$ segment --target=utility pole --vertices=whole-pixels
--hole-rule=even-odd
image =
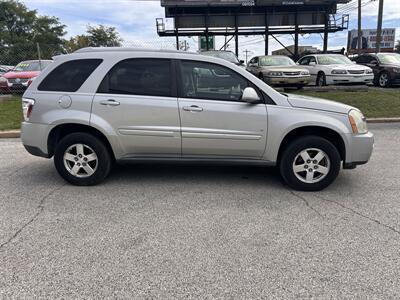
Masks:
[[[252,52],[247,49],[243,51],[245,54],[246,65],[248,62],[248,53]]]
[[[376,53],[379,53],[380,51],[380,47],[382,36],[382,26],[383,12],[383,8],[384,0],[379,0],[379,6],[378,17],[377,28],[376,47]]]
[[[357,52],[359,56],[361,54],[362,40],[362,26],[361,21],[362,23],[361,16],[361,0],[358,0],[358,35],[357,48]]]
[[[42,70],[41,55],[40,46],[38,42],[36,43],[38,56],[40,70]]]

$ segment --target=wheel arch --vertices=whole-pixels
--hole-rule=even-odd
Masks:
[[[329,141],[337,148],[340,155],[342,161],[346,161],[346,146],[345,142],[340,134],[336,131],[332,129],[326,127],[320,126],[304,126],[293,129],[286,134],[282,140],[278,152],[277,163],[279,164],[283,152],[290,143],[295,140],[303,136],[316,136],[321,137]]]
[[[78,132],[82,132],[90,134],[96,137],[102,141],[105,145],[109,151],[114,161],[115,159],[115,154],[110,142],[106,135],[99,130],[91,126],[77,123],[64,123],[58,125],[51,130],[48,136],[47,144],[48,152],[49,157],[53,157],[55,149],[59,141],[68,134]]]

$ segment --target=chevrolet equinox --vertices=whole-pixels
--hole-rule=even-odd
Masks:
[[[34,80],[24,94],[22,102],[24,118],[22,125],[22,142],[28,152],[34,155],[49,158],[54,157],[55,168],[66,181],[76,185],[94,185],[105,179],[116,161],[172,161],[274,165],[278,167],[285,182],[294,189],[310,191],[321,190],[333,182],[342,167],[348,170],[368,161],[373,149],[373,134],[368,131],[366,121],[362,113],[354,107],[321,99],[280,93],[242,68],[221,59],[193,53],[122,48],[84,48],[74,53],[55,57],[53,62]]]

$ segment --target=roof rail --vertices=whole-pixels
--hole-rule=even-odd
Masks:
[[[162,49],[155,49],[141,48],[121,47],[87,47],[76,50],[74,53],[80,53],[101,52],[153,52],[174,53],[178,53],[185,54],[183,53],[192,54],[196,54],[198,53],[192,52],[188,52],[179,50],[175,50],[167,49],[168,50]]]

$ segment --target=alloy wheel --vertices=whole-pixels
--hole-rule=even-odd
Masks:
[[[315,148],[307,148],[296,155],[292,165],[293,171],[296,177],[301,181],[307,183],[316,183],[324,179],[328,174],[330,170],[330,160],[327,154],[323,151],[319,149]]]
[[[88,146],[84,144],[73,144],[66,150],[63,157],[64,165],[67,171],[72,175],[76,177],[83,178],[89,177],[94,174],[97,169],[98,163],[98,158],[96,154],[93,149]]]
[[[321,73],[321,75],[319,75],[317,85],[320,87],[324,86],[325,82],[324,77]]]
[[[382,73],[379,78],[379,83],[381,87],[386,87],[388,83],[388,74],[386,73]]]

